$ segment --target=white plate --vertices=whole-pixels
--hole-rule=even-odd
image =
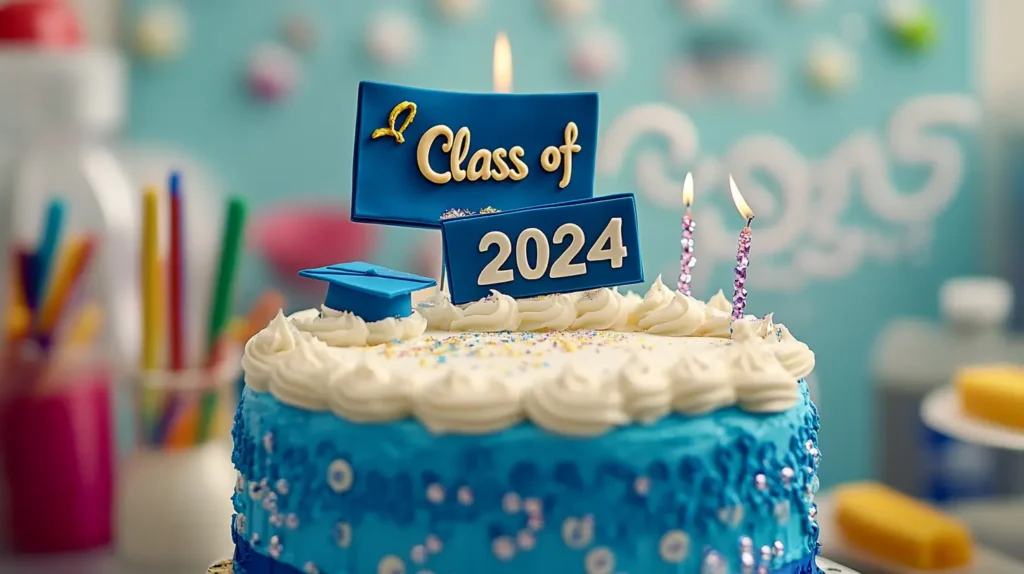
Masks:
[[[995,448],[1024,451],[1024,432],[1004,427],[973,418],[963,412],[954,387],[947,386],[931,392],[921,404],[921,416],[924,424],[936,431],[962,441]]]
[[[816,497],[820,530],[819,539],[822,545],[823,554],[855,566],[863,570],[878,574],[1024,574],[1024,565],[975,543],[974,552],[974,564],[963,568],[928,571],[923,571],[889,563],[866,554],[850,546],[845,540],[830,518],[833,514],[833,501],[826,493]],[[819,564],[826,573],[830,572]]]

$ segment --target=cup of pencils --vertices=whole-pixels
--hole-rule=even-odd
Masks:
[[[5,520],[11,549],[22,553],[52,553],[85,550],[105,546],[110,543],[114,474],[110,362],[97,345],[103,322],[103,308],[84,297],[82,286],[96,244],[93,237],[63,239],[64,203],[57,198],[49,204],[40,242],[33,248],[21,244],[15,247],[12,291],[14,295],[8,306],[5,344],[0,351],[0,468],[4,469],[7,488]]]
[[[179,173],[170,176],[165,199],[156,187],[144,190],[141,243],[143,350],[140,367],[131,390],[135,449],[121,464],[116,505],[116,548],[121,559],[146,571],[201,568],[231,552],[232,495],[236,474],[232,465],[229,432],[237,399],[236,382],[240,374],[239,348],[228,328],[246,215],[245,202],[235,197],[228,201],[219,265],[216,275],[202,356],[188,357],[189,346],[184,277],[187,267],[183,205],[184,187]],[[158,241],[162,221],[169,225],[170,242],[166,259],[161,257]],[[161,218],[161,203],[169,205],[169,214]]]

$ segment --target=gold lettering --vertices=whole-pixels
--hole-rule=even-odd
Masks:
[[[450,166],[453,178],[457,182],[465,181],[466,176],[466,170],[462,168],[470,149],[471,137],[469,128],[465,127],[461,127],[455,135],[454,143],[451,150],[450,162]]]
[[[524,149],[520,146],[514,146],[509,151],[509,159],[513,165],[513,169],[510,171],[509,178],[515,181],[519,181],[527,177],[529,171],[528,167],[522,159],[525,154]]]
[[[510,173],[509,167],[505,160],[507,156],[507,151],[503,148],[498,148],[492,151],[492,160],[497,169],[491,171],[492,179],[496,181],[503,181],[509,177]]]
[[[420,139],[417,148],[417,163],[420,173],[428,180],[439,185],[448,183],[452,179],[452,175],[450,171],[438,172],[434,171],[430,165],[429,160],[430,149],[434,142],[439,137],[444,137],[445,139],[441,146],[442,151],[449,153],[453,146],[454,134],[450,128],[444,125],[436,125],[427,130]]]
[[[559,188],[564,188],[570,183],[572,172],[572,154],[581,151],[581,147],[576,142],[578,138],[578,126],[573,122],[569,122],[566,126],[564,132],[564,142],[560,147],[550,146],[544,149],[541,155],[541,164],[543,169],[548,172],[553,172],[561,166],[563,167],[563,174],[559,184]]]
[[[484,148],[473,153],[468,165],[467,176],[468,181],[487,180],[491,179],[491,166],[492,152]]]
[[[393,137],[398,144],[402,144],[405,141],[403,133],[413,121],[416,115],[417,107],[414,102],[405,101],[396,105],[389,114],[388,123],[388,127],[375,129],[371,135],[371,139],[377,139],[381,137]],[[408,110],[408,114],[405,120],[399,128],[395,127],[399,116]]]

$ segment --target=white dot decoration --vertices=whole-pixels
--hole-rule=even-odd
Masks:
[[[614,554],[607,547],[598,547],[588,552],[585,559],[585,570],[586,574],[611,574],[614,572],[616,563]]]
[[[187,42],[188,36],[188,23],[186,15],[177,5],[168,3],[158,3],[145,10],[138,19],[133,30],[133,43],[135,52],[146,59],[166,61],[174,58],[182,53]]]
[[[405,574],[406,571],[405,564],[398,556],[390,555],[385,557],[378,563],[377,574]]]
[[[353,483],[354,477],[352,469],[347,461],[340,459],[335,459],[329,466],[327,470],[327,477],[328,483],[332,490],[337,493],[346,492],[351,489]]]
[[[515,557],[516,548],[512,538],[508,536],[499,536],[492,541],[492,550],[495,556],[500,560],[504,562],[510,561]]]
[[[593,538],[593,521],[585,518],[568,517],[563,522],[561,532],[564,543],[570,548],[575,549],[581,549],[587,547],[591,542]]]
[[[365,38],[367,51],[372,59],[379,64],[387,66],[397,66],[410,62],[419,44],[419,30],[414,20],[408,15],[402,12],[382,12],[372,19],[368,24]]]
[[[247,524],[245,514],[240,513],[235,516],[235,529],[239,534],[244,535],[246,532],[246,528]]]
[[[335,527],[335,541],[340,548],[347,548],[350,546],[352,539],[352,529],[350,524],[345,522],[339,522]]]
[[[552,18],[559,21],[573,21],[585,18],[593,14],[597,6],[597,0],[545,0],[548,11]]]
[[[624,43],[620,37],[614,30],[604,27],[592,27],[577,34],[573,40],[570,52],[570,66],[575,76],[580,79],[592,82],[600,82],[619,70],[624,62]]]
[[[504,511],[509,514],[515,514],[521,511],[522,507],[522,501],[518,494],[514,493],[507,493],[503,496],[502,503]]]
[[[532,550],[536,544],[536,539],[532,531],[525,529],[517,533],[516,541],[519,548],[525,551]]]
[[[435,7],[444,18],[451,20],[466,20],[478,14],[482,7],[482,0],[434,0]]]
[[[255,49],[249,63],[248,76],[249,87],[254,96],[264,100],[280,100],[291,94],[298,82],[299,70],[299,65],[293,53],[282,45],[275,43],[268,43],[259,46]]]
[[[730,507],[721,508],[718,513],[719,522],[732,527],[736,527],[743,521],[744,515],[744,510],[742,506],[737,504]]]
[[[806,69],[809,80],[819,89],[825,92],[838,92],[852,84],[857,74],[856,57],[840,43],[830,40],[823,40],[813,45],[807,60]]]
[[[690,539],[685,533],[679,530],[672,530],[665,533],[662,537],[659,544],[659,552],[662,559],[667,563],[674,564],[678,564],[684,561],[688,555],[690,544]]]

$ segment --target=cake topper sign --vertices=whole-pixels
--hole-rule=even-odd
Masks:
[[[549,94],[467,93],[430,90],[364,81],[359,86],[353,168],[352,217],[353,221],[417,227],[440,227],[440,216],[454,205],[476,212],[488,206],[505,211],[592,198],[597,145],[598,99],[595,93]],[[500,38],[495,48],[495,91],[511,91],[511,64],[507,46]]]

